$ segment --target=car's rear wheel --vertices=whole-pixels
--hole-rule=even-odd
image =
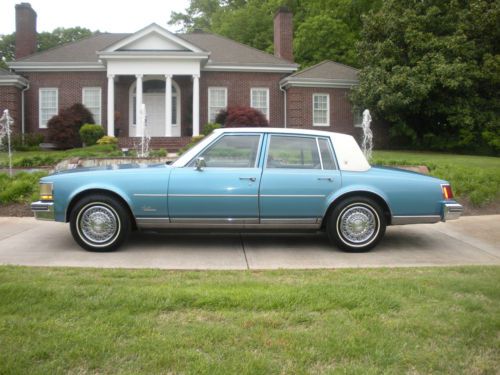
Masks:
[[[368,251],[377,245],[385,233],[386,225],[386,220],[382,209],[376,201],[366,197],[351,197],[341,201],[332,211],[327,222],[327,232],[330,239],[333,243],[345,251],[352,252],[364,252]]]
[[[70,218],[70,226],[72,235],[76,242],[83,248],[89,251],[100,252],[108,252],[116,250],[127,238],[131,227],[129,214],[120,201],[114,197],[100,194],[86,196],[79,200],[71,211]]]

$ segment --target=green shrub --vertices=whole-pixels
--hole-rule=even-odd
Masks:
[[[209,135],[211,133],[216,129],[220,128],[221,126],[220,124],[216,123],[207,123],[203,128],[202,134],[205,136]]]
[[[101,125],[91,124],[86,124],[81,127],[79,131],[80,137],[85,146],[91,146],[96,144],[98,140],[104,136],[105,134],[103,127]]]
[[[149,156],[152,157],[166,157],[168,153],[167,149],[159,149],[155,150],[151,150],[149,153]]]
[[[98,139],[96,143],[99,145],[103,145],[116,144],[118,143],[118,139],[115,137],[106,135]]]
[[[24,143],[22,134],[15,134],[11,136],[11,145],[13,150],[20,151],[28,151],[35,150],[39,149],[39,144],[44,141],[44,135],[39,133],[25,133],[24,136]]]
[[[39,198],[38,194],[39,192],[39,179],[48,174],[45,172],[28,173],[22,172],[10,177],[5,173],[0,174],[0,204],[19,203],[28,203]]]

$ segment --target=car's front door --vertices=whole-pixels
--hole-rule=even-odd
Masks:
[[[269,137],[260,190],[260,215],[262,223],[274,223],[278,225],[286,222],[310,224],[319,223],[324,213],[328,196],[341,187],[341,176],[336,164],[330,140],[324,137],[273,134]]]
[[[173,169],[170,179],[168,193],[168,209],[171,222],[199,224],[254,224],[259,222],[258,192],[261,175],[261,170],[258,165],[262,136],[254,133],[242,134],[226,133],[215,141],[184,167]],[[196,167],[196,160],[202,161],[203,166]]]

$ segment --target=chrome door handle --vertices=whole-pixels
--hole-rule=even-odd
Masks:
[[[255,182],[256,180],[256,178],[254,177],[239,177],[240,180],[250,180],[251,182]]]
[[[318,180],[323,180],[331,182],[334,180],[330,177],[318,177]]]

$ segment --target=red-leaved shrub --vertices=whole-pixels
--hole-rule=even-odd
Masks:
[[[82,125],[88,123],[93,124],[94,120],[91,112],[82,104],[76,103],[70,107],[61,110],[58,115],[52,117],[48,122],[48,138],[49,142],[55,143],[58,148],[65,149],[81,146],[82,143],[80,138],[79,131]]]
[[[250,107],[229,107],[227,110],[227,115],[225,120],[224,127],[263,127],[269,125],[267,120],[264,114],[258,110]]]

